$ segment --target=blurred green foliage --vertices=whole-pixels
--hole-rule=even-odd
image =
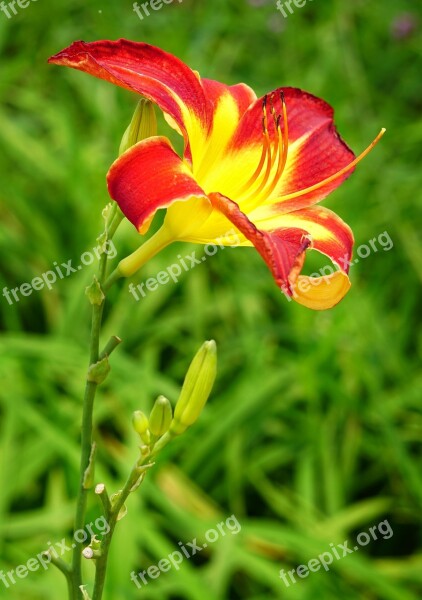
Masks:
[[[383,125],[389,133],[348,182],[325,202],[352,226],[358,246],[387,230],[395,248],[374,253],[352,268],[353,290],[333,311],[318,314],[284,300],[262,261],[252,249],[225,250],[185,275],[179,285],[167,284],[136,304],[125,284],[113,292],[106,313],[104,337],[117,333],[125,341],[112,357],[112,375],[100,391],[96,408],[99,461],[96,477],[114,491],[121,485],[138,451],[130,420],[133,409],[148,410],[159,392],[175,401],[187,365],[203,339],[216,338],[219,348],[219,374],[215,391],[199,423],[169,447],[137,493],[129,498],[129,514],[119,525],[112,552],[105,599],[269,600],[274,598],[300,600],[417,600],[422,595],[421,513],[422,504],[420,328],[421,238],[420,234],[422,113],[421,6],[414,0],[314,0],[285,20],[270,1],[223,0],[174,2],[141,21],[126,2],[40,0],[9,19],[0,12],[1,77],[0,139],[1,149],[0,225],[1,287],[15,288],[70,258],[77,264],[82,253],[92,248],[102,227],[101,210],[107,200],[105,176],[136,103],[134,95],[83,74],[45,64],[48,57],[76,39],[126,38],[150,42],[176,54],[205,76],[231,83],[246,81],[260,94],[280,85],[298,86],[326,99],[335,107],[339,132],[357,152],[364,148]],[[79,424],[89,331],[89,309],[84,293],[95,267],[89,267],[12,305],[0,297],[0,318],[5,331],[0,338],[0,567],[7,572],[65,536],[70,539],[77,480]],[[203,541],[206,530],[234,513],[243,527],[238,536],[226,536],[197,556],[138,590],[129,577],[131,570],[142,571],[195,537]],[[292,569],[329,549],[329,543],[341,543],[387,518],[394,537],[376,542],[287,588],[279,577],[279,569]],[[7,589],[0,579],[0,597],[22,600],[54,600],[66,597],[61,575],[53,568],[33,573]],[[167,248],[134,280],[137,284],[191,250],[181,245]],[[120,257],[136,247],[140,238],[127,223],[115,238]],[[94,497],[88,511],[91,522],[101,514]],[[410,12],[409,30],[399,21]]]

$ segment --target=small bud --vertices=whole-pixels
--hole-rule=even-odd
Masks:
[[[135,411],[132,418],[132,422],[134,430],[139,434],[142,440],[145,444],[149,444],[150,442],[149,423],[148,419],[145,414],[141,411]]]
[[[153,435],[159,437],[168,431],[173,417],[172,408],[168,399],[161,395],[157,399],[150,414],[149,421],[150,430]]]
[[[128,149],[141,140],[157,135],[157,122],[153,103],[146,99],[141,99],[138,103],[131,121],[123,136],[119,150],[119,155],[123,154]]]
[[[217,353],[215,340],[211,340],[204,343],[194,358],[187,372],[181,392],[175,409],[174,418],[169,431],[177,435],[181,433],[196,421],[203,409],[212,389],[216,377],[217,361]]]

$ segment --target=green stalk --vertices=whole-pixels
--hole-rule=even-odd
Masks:
[[[88,491],[84,486],[85,473],[89,465],[92,446],[93,414],[94,404],[98,383],[87,380],[84,394],[81,433],[81,453],[79,485],[74,526],[74,532],[84,528]],[[75,539],[70,577],[71,582],[69,600],[79,600],[83,597],[80,588],[82,584],[82,550],[83,544]],[[99,345],[103,311],[105,298],[100,305],[92,304],[92,316],[89,361],[89,367],[98,362],[100,355]],[[123,217],[117,210],[117,205],[114,205],[106,227],[107,239],[111,240]],[[98,277],[98,282],[101,287],[106,276],[108,254],[103,253],[100,258]]]
[[[100,304],[93,304],[92,315],[89,367],[94,365],[115,349],[120,341],[117,337],[111,339],[101,354],[99,344],[105,295],[110,287],[122,276],[127,276],[135,272],[145,263],[173,240],[169,232],[164,226],[149,240],[130,256],[120,262],[116,270],[106,280],[107,254],[101,254],[98,277],[98,283],[104,295]],[[80,476],[74,530],[84,529],[88,492],[85,479],[87,470],[90,465],[90,461],[92,446],[93,414],[94,404],[98,383],[87,379],[83,403],[81,447]],[[132,470],[119,498],[115,505],[111,509],[108,520],[109,531],[103,539],[101,547],[101,555],[96,558],[96,572],[93,596],[92,600],[101,600],[104,588],[109,550],[112,538],[120,510],[133,487],[140,477],[139,469],[142,465],[138,463]],[[74,540],[74,547],[72,564],[69,574],[69,600],[82,600],[82,595],[80,588],[83,584],[82,575],[82,554],[83,544]],[[106,226],[107,239],[111,240],[123,217],[115,204]]]
[[[142,467],[153,459],[156,453],[166,446],[169,441],[175,436],[168,431],[154,446],[150,454],[146,456],[142,461],[138,461],[134,466],[125,484],[119,497],[111,509],[108,522],[109,527],[109,531],[103,539],[101,547],[101,555],[96,560],[96,572],[93,596],[92,600],[101,600],[104,587],[110,546],[120,511],[123,507],[132,489],[138,481],[142,473]]]
[[[142,474],[139,469],[143,466],[138,461],[133,468],[117,501],[112,507],[108,523],[109,527],[109,531],[103,539],[101,547],[101,555],[96,560],[96,571],[94,589],[92,600],[101,600],[104,587],[110,546],[119,514],[132,489],[138,481]],[[150,456],[146,456],[145,461],[149,460]]]
[[[84,482],[85,472],[88,467],[92,444],[92,433],[93,411],[95,397],[98,385],[94,382],[86,382],[83,406],[81,444],[80,478],[75,519],[74,532],[84,528],[85,524],[85,516],[88,490],[84,486]],[[100,306],[94,305],[92,311],[91,341],[90,344],[90,360],[89,365],[96,363],[99,357],[99,341],[104,301]],[[73,599],[77,600],[82,597],[80,590],[82,583],[82,571],[81,567],[82,559],[82,551],[83,543],[74,540],[73,562],[72,565]]]

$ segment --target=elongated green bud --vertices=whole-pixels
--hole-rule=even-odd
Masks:
[[[153,103],[146,99],[141,99],[138,103],[131,121],[123,136],[119,150],[119,156],[139,141],[157,135],[157,122]]]
[[[180,434],[197,420],[207,401],[213,386],[215,380],[217,367],[217,352],[215,340],[211,340],[204,343],[195,356],[187,372],[181,392],[175,408],[174,418],[170,428],[170,432],[176,435]]]
[[[161,395],[157,399],[150,414],[149,421],[149,428],[152,434],[159,437],[166,433],[170,427],[173,415],[171,405],[168,399]]]
[[[132,418],[132,422],[134,430],[139,434],[142,440],[145,444],[149,444],[150,441],[149,424],[148,418],[146,416],[142,411],[135,411]]]

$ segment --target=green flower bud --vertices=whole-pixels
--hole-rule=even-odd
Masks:
[[[168,399],[161,395],[157,399],[150,414],[149,421],[149,427],[152,434],[159,437],[166,433],[170,427],[172,420],[172,408]]]
[[[135,411],[132,418],[132,422],[134,430],[139,434],[142,440],[145,444],[149,444],[150,442],[149,423],[148,419],[145,414],[141,411]]]
[[[128,149],[141,140],[157,135],[157,122],[153,103],[146,99],[141,99],[138,103],[131,121],[123,136],[119,150],[119,155],[123,154]]]
[[[204,343],[195,356],[187,372],[181,392],[175,408],[174,418],[170,429],[171,433],[178,435],[197,420],[207,401],[213,386],[215,380],[217,367],[217,352],[215,340],[211,340]]]

